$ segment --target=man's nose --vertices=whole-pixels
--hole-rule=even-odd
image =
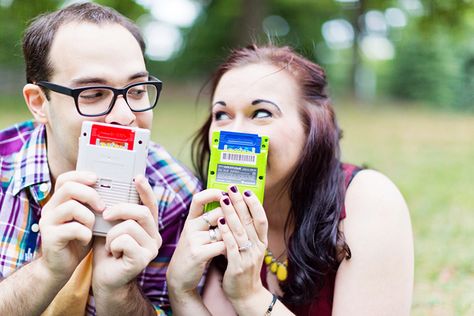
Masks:
[[[136,120],[136,115],[131,110],[123,96],[119,95],[116,99],[112,109],[110,113],[105,117],[105,122],[110,124],[114,124],[113,123],[125,126],[129,126]]]

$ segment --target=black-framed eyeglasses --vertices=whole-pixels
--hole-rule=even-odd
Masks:
[[[89,86],[72,89],[67,87],[44,81],[40,81],[36,83],[39,86],[55,92],[73,97],[77,111],[83,116],[92,117],[105,115],[111,112],[118,96],[121,94],[132,112],[142,112],[150,110],[156,106],[162,87],[162,81],[150,76],[149,81],[144,82],[132,83],[121,89],[117,89],[109,86]]]

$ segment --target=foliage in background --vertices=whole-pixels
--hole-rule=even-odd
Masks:
[[[403,3],[414,3],[418,0],[361,0],[350,3],[331,0],[189,0],[200,4],[203,11],[191,27],[181,27],[184,42],[180,51],[168,61],[162,62],[148,60],[150,71],[160,76],[165,82],[191,80],[203,81],[228,52],[232,48],[256,41],[264,44],[270,39],[278,45],[293,45],[298,52],[323,65],[327,70],[333,95],[345,95],[355,98],[367,98],[366,94],[357,93],[357,89],[364,86],[364,75],[374,76],[374,94],[379,97],[391,97],[412,101],[428,103],[437,107],[474,110],[474,0],[420,0],[424,10],[418,15],[407,12],[408,26],[399,30],[390,29],[388,35],[395,47],[395,59],[382,62],[369,61],[361,52],[359,40],[366,31],[362,22],[364,14],[374,9],[381,12],[390,7],[402,7]],[[21,36],[28,21],[39,13],[53,10],[71,1],[49,0],[38,1],[18,0],[2,0],[0,4],[0,93],[11,90],[7,83],[11,81],[19,81],[20,76],[9,76],[13,72],[18,73],[22,72]],[[323,23],[333,19],[344,19],[353,26],[355,40],[351,48],[337,50],[330,49],[323,39],[321,28]],[[99,0],[98,2],[112,7],[134,20],[142,20],[152,15],[136,0]],[[268,16],[281,17],[288,26],[288,31],[281,34],[275,34],[261,25]]]
[[[409,16],[408,26],[401,30],[390,30],[389,36],[396,48],[395,59],[387,62],[371,62],[361,54],[357,39],[352,48],[344,50],[330,50],[324,42],[321,32],[321,25],[330,19],[341,18],[350,21],[355,31],[355,38],[359,38],[365,32],[361,19],[363,15],[370,10],[382,10],[398,5],[401,1],[382,1],[362,0],[356,5],[341,4],[335,1],[285,0],[262,1],[228,0],[226,1],[211,1],[193,27],[185,31],[185,44],[179,55],[172,62],[160,63],[164,71],[170,70],[170,77],[191,76],[197,77],[205,75],[218,64],[231,48],[247,44],[253,41],[266,43],[269,39],[278,44],[294,46],[299,52],[323,65],[327,70],[333,93],[361,97],[365,96],[355,93],[358,84],[357,69],[374,72],[377,82],[376,93],[380,96],[390,96],[397,99],[427,103],[437,107],[472,110],[474,106],[473,87],[474,83],[474,52],[472,45],[474,38],[474,4],[470,1],[457,0],[453,1],[429,0],[423,1],[424,13],[419,16]],[[289,24],[289,32],[285,35],[276,37],[265,33],[262,27],[262,19],[272,15],[281,16]]]
[[[353,98],[337,102],[337,113],[345,135],[342,143],[344,160],[355,163],[366,163],[388,175],[402,191],[410,208],[414,232],[416,256],[415,285],[412,315],[474,315],[474,252],[468,250],[474,236],[473,196],[470,191],[474,175],[472,169],[474,121],[471,114],[441,113],[417,108],[415,102],[408,103],[411,108],[400,107],[398,102],[390,108],[377,101],[370,107],[354,106]],[[374,62],[361,58],[360,63],[377,71],[379,95],[430,102],[439,107],[472,108],[474,97],[474,67],[473,52],[474,16],[472,0],[426,0],[427,15],[411,19],[409,27],[390,34],[398,53],[393,61]],[[206,75],[230,49],[250,34],[261,35],[261,21],[253,17],[251,31],[244,29],[243,14],[250,8],[243,9],[244,0],[214,0],[206,7],[194,27],[184,29],[186,41],[180,55],[166,63],[149,62],[151,71],[166,79],[180,79],[178,98],[183,96],[183,80],[192,75],[198,78]],[[302,53],[324,64],[328,71],[333,92],[343,94],[351,83],[349,78],[353,63],[352,49],[332,51],[323,46],[320,28],[323,20],[338,18],[350,19],[353,12],[330,0],[268,0],[256,11],[283,16],[290,25],[290,34],[275,39],[280,43],[291,43]],[[202,120],[205,114],[195,113],[190,105],[192,99],[177,101],[168,97],[169,86],[165,85],[165,92],[155,112],[153,139],[159,141],[176,156],[189,163],[189,143],[184,143]],[[8,0],[0,0],[0,75],[5,68],[16,68],[22,74],[20,38],[27,21],[38,13],[57,8],[63,1],[44,0],[40,1],[13,0],[10,7],[1,7]],[[18,90],[16,97],[7,96],[0,88],[0,129],[30,117]],[[104,0],[99,2],[112,6],[134,20],[148,13],[132,0],[110,1]],[[369,7],[382,9],[389,5],[395,5],[399,1],[371,1]],[[245,5],[252,6],[252,0],[247,0]],[[6,79],[0,76],[0,86]],[[194,91],[187,94],[195,96]]]

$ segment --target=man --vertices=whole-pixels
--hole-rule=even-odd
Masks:
[[[146,69],[143,56],[144,43],[137,26],[112,9],[89,3],[71,5],[63,9],[37,18],[26,31],[23,42],[27,81],[23,93],[27,105],[35,120],[19,124],[0,132],[0,236],[0,315],[75,314],[140,315],[158,314],[169,305],[165,280],[166,269],[183,225],[192,195],[201,188],[197,179],[172,159],[166,151],[154,143],[149,146],[146,175],[137,177],[135,183],[143,205],[120,204],[107,208],[93,187],[97,178],[95,174],[75,171],[80,129],[84,120],[150,129],[153,115],[152,110],[158,98],[160,82],[150,77]],[[93,211],[102,212],[104,219],[121,221],[108,232],[106,238],[92,236]],[[128,86],[142,82],[144,87],[150,88],[150,107],[136,109],[133,100],[135,91]],[[97,103],[99,98],[108,100],[105,108]]]

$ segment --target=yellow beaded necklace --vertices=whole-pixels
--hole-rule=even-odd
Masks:
[[[287,273],[288,261],[287,259],[283,262],[278,261],[273,255],[271,251],[267,249],[265,253],[264,261],[267,266],[272,273],[276,275],[276,276],[279,281],[285,281],[287,278]]]

